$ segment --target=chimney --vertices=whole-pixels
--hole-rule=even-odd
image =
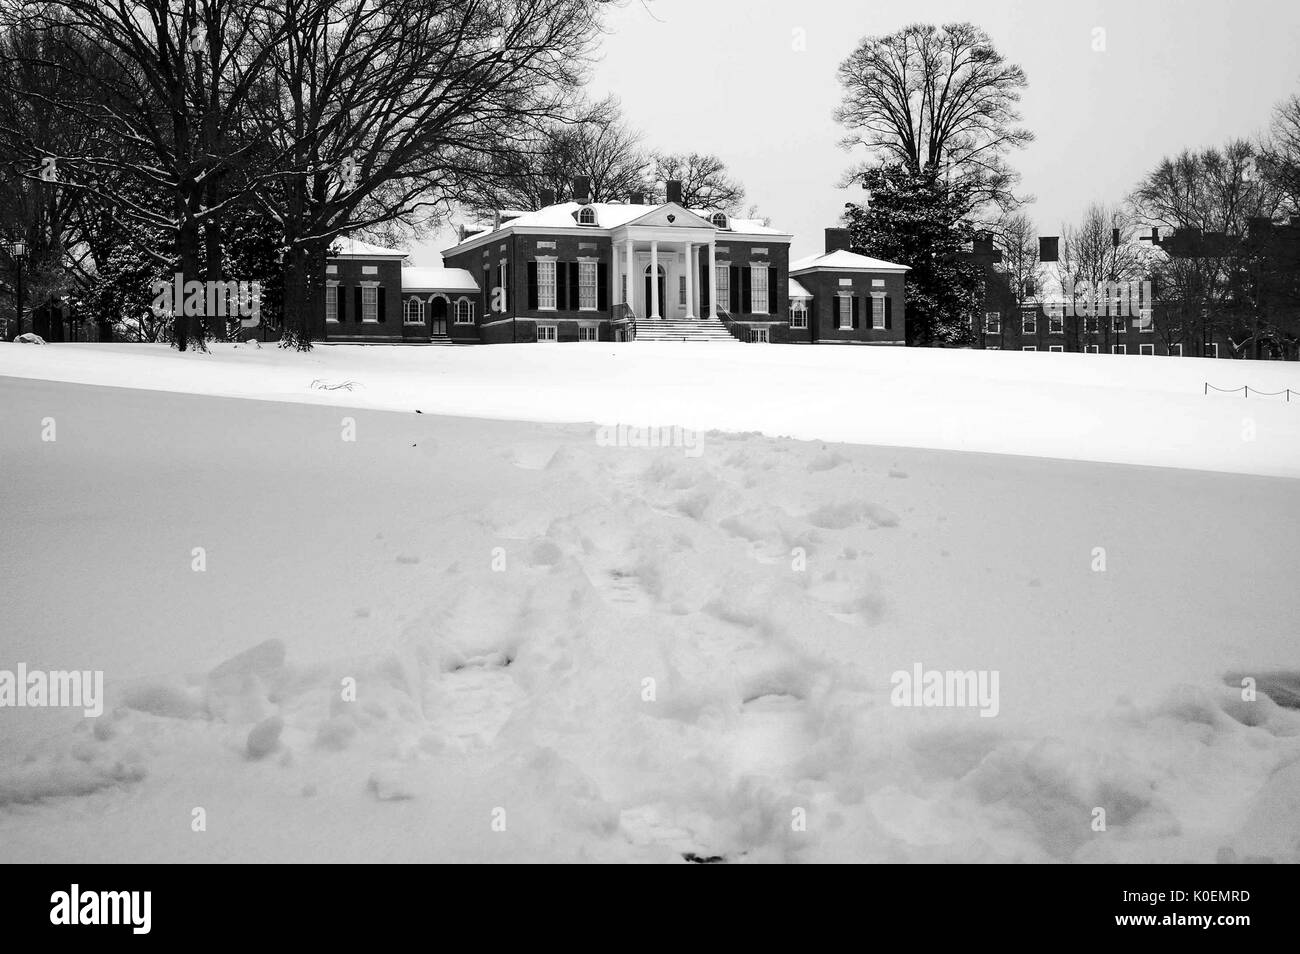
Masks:
[[[1300,227],[1300,215],[1289,215],[1289,222],[1290,226],[1295,227]]]
[[[1159,227],[1153,226],[1151,232],[1151,240],[1153,245],[1159,246],[1161,243]]]
[[[1120,237],[1121,233],[1119,228],[1112,228],[1112,241],[1113,247],[1117,249],[1120,247],[1121,241]]]
[[[1059,261],[1059,237],[1040,237],[1039,261],[1046,263]]]
[[[590,184],[590,177],[586,176],[575,176],[573,179],[573,199],[575,202],[584,203],[589,201],[591,189]]]
[[[556,201],[556,197],[555,190],[551,188],[543,188],[539,190],[539,209],[554,205]]]
[[[842,228],[827,228],[825,231],[825,252],[828,253],[841,250],[849,250],[850,246],[850,233],[848,229]]]
[[[639,191],[630,193],[629,204],[636,205],[644,205],[644,193]]]
[[[669,203],[682,204],[682,184],[680,180],[668,180],[666,183],[666,201]]]

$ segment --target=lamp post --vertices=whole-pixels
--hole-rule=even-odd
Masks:
[[[16,339],[22,332],[22,325],[21,325],[24,302],[23,273],[22,275],[23,261],[27,251],[25,242],[18,240],[6,244],[6,249],[15,263],[16,275],[16,301],[15,330],[10,340]]]

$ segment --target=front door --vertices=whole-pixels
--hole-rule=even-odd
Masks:
[[[438,297],[433,299],[430,305],[431,325],[430,332],[432,336],[447,336],[448,305],[445,298]]]
[[[667,286],[665,269],[661,264],[658,268],[658,291],[659,313],[661,317],[669,314],[669,305],[666,295]],[[653,315],[650,267],[647,266],[644,279],[645,307],[645,313],[647,317]]]

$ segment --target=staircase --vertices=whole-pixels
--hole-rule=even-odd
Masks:
[[[636,340],[641,342],[650,341],[695,342],[738,342],[720,320],[707,318],[685,319],[658,319],[647,318],[636,321]]]

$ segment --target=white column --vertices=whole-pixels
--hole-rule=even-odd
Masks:
[[[620,275],[619,248],[618,243],[612,242],[612,251],[611,280],[613,284],[612,293],[612,305],[616,306],[621,304],[621,289],[622,283]]]
[[[693,243],[685,242],[685,256],[686,280],[685,284],[686,296],[686,319],[695,319],[694,292],[695,248]]]
[[[651,252],[649,273],[651,278],[650,289],[651,287],[650,318],[657,319],[661,317],[660,311],[658,275],[658,240],[651,240]]]
[[[634,242],[629,232],[626,242],[626,286],[625,290],[628,304],[633,306],[635,312],[635,290],[634,265],[635,261],[634,250]]]
[[[709,312],[708,317],[716,319],[718,315],[716,271],[716,242],[710,242],[708,248],[708,264]]]

